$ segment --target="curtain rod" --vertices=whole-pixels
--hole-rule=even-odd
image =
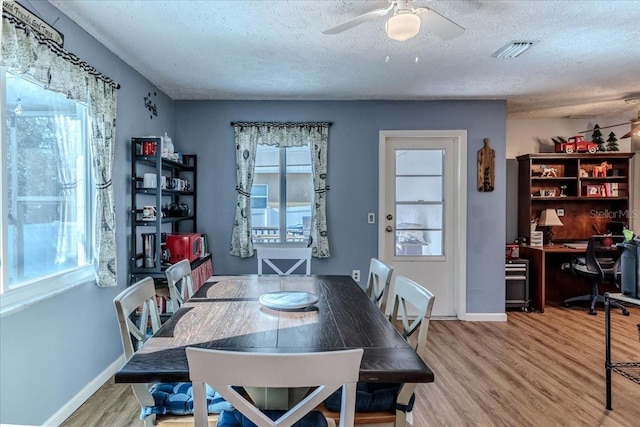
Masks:
[[[52,52],[84,70],[90,74],[103,81],[107,84],[116,89],[120,89],[120,85],[84,61],[74,54],[66,50],[54,41],[45,37],[44,35],[32,29],[22,21],[4,11],[3,12],[2,16],[18,28],[28,33],[34,34],[34,36],[40,45],[41,44],[46,45]]]
[[[232,121],[230,126],[264,126],[285,127],[308,126],[332,126],[332,122],[236,122]]]

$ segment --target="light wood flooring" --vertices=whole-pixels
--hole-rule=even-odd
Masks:
[[[547,306],[545,313],[508,312],[508,322],[478,322],[432,321],[430,325],[426,361],[435,373],[435,383],[418,385],[414,412],[414,427],[458,426],[618,426],[625,427],[640,426],[640,385],[614,373],[612,378],[613,390],[613,411],[605,410],[604,315],[600,307],[597,316],[588,316],[584,307],[566,308]],[[138,419],[139,407],[128,385],[108,382],[64,423],[64,427],[114,426],[118,427],[141,426],[142,422]],[[630,317],[623,317],[618,310],[612,313],[612,343],[613,361],[640,361],[640,342],[636,326],[640,321],[640,309],[632,308]]]

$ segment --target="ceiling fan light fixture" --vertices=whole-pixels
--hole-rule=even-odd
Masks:
[[[421,21],[420,17],[410,11],[399,11],[391,17],[387,22],[385,26],[386,33],[389,38],[399,41],[405,41],[417,35],[420,29]]]

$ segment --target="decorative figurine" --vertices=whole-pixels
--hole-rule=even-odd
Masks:
[[[567,185],[563,185],[565,184],[561,185],[560,186],[560,197],[566,197],[565,190],[567,189]]]

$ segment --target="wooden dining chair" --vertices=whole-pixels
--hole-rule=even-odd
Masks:
[[[258,274],[263,275],[263,263],[268,265],[277,275],[290,275],[300,266],[305,262],[305,275],[310,276],[311,255],[312,251],[311,247],[290,246],[283,244],[279,245],[256,245],[256,255],[258,263]],[[273,262],[273,260],[289,260],[294,263],[285,271]]]
[[[125,360],[129,360],[143,343],[160,328],[160,318],[157,306],[154,282],[151,277],[147,277],[130,286],[115,297],[114,302],[124,352]],[[141,416],[145,427],[157,426],[178,427],[193,425],[194,416],[182,414],[193,410],[190,383],[168,383],[148,384],[132,383],[131,388],[141,407]],[[217,412],[232,407],[213,390],[208,390],[210,409]],[[208,416],[210,426],[216,426],[218,414],[212,414]]]
[[[366,291],[367,294],[371,299],[380,309],[385,314],[390,286],[393,267],[376,258],[372,258],[370,262]]]
[[[193,295],[194,291],[190,260],[184,259],[168,267],[165,272],[166,274],[170,298],[172,306],[172,311],[174,312],[183,305],[185,301]]]
[[[415,383],[393,384],[358,383],[358,398],[356,404],[355,424],[360,426],[391,427],[403,427],[407,425],[407,413],[410,413],[413,406]],[[398,275],[395,280],[392,302],[392,313],[388,318],[417,353],[420,357],[424,357],[427,341],[427,334],[435,297],[432,293],[416,282],[402,275]],[[396,396],[389,408],[382,410],[371,410],[369,402],[384,401],[382,395],[391,392]],[[323,408],[324,415],[338,420],[340,414],[335,411],[337,403],[327,400]],[[330,399],[336,399],[334,394]]]
[[[327,420],[322,413],[313,410],[332,393],[342,387],[342,408],[340,414],[340,427],[353,426],[356,385],[363,353],[363,349],[305,353],[274,353],[240,352],[189,347],[186,349],[190,378],[193,384],[195,427],[206,427],[206,413],[203,394],[205,383],[214,388],[237,410],[232,412],[224,411],[220,416],[218,426],[245,426],[247,419],[260,427],[274,427],[307,426],[320,427],[334,424],[333,420]],[[292,388],[309,387],[310,391],[290,409],[279,411],[262,411],[237,387]]]

